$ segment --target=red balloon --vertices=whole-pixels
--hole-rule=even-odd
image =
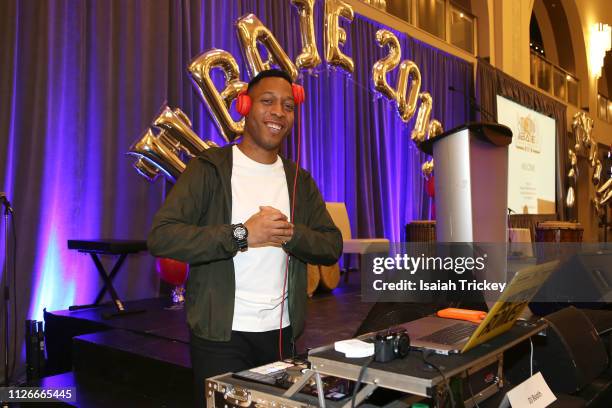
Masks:
[[[429,179],[427,179],[425,183],[426,191],[428,196],[433,198],[435,195],[435,182],[433,174]]]
[[[182,285],[185,283],[188,273],[188,265],[183,262],[168,258],[156,258],[156,269],[158,274],[162,280],[170,284],[177,286]]]

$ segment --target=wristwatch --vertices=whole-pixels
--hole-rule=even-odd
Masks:
[[[244,224],[241,223],[232,225],[232,236],[238,247],[238,250],[242,252],[246,251],[248,246],[247,238],[248,236],[248,231]]]

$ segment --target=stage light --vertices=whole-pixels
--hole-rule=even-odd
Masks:
[[[590,63],[591,73],[594,78],[600,78],[606,52],[610,50],[612,45],[612,36],[611,38],[612,29],[608,24],[596,23],[591,28],[589,45],[590,57]]]

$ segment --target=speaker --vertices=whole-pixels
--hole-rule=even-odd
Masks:
[[[560,267],[544,284],[534,298],[533,302],[529,306],[533,313],[539,316],[544,316],[573,305],[583,309],[595,309],[606,308],[612,300],[612,252],[602,251],[603,252],[582,253],[574,255],[562,263]]]
[[[594,326],[588,318],[582,311],[571,306],[546,316],[545,319],[549,324],[544,342],[535,344],[534,353],[534,372],[540,370],[553,392],[558,393],[575,393],[590,383],[608,367],[609,360],[605,347]]]
[[[612,334],[612,310],[583,309],[582,311],[588,318],[592,323],[600,336],[601,337]]]

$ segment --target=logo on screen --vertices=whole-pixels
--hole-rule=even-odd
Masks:
[[[539,154],[541,149],[540,148],[540,142],[536,132],[536,124],[530,114],[526,116],[519,116],[518,121],[518,129],[519,129],[516,142],[516,148],[524,151]]]

